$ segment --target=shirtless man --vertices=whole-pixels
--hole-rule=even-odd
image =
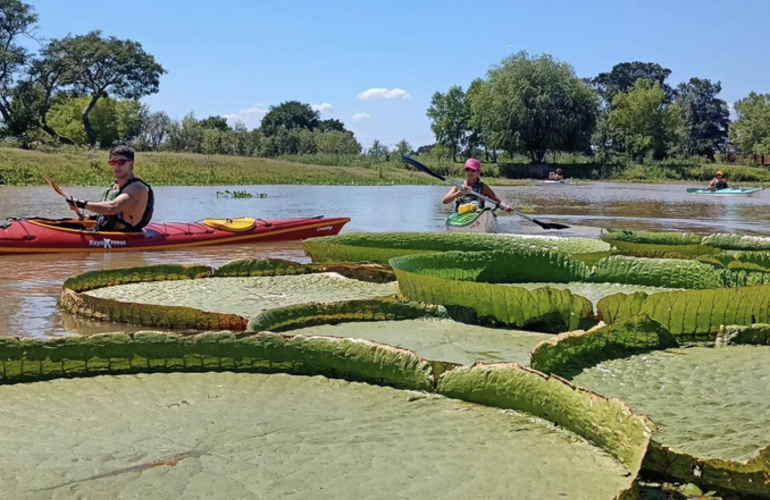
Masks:
[[[140,179],[134,176],[134,150],[127,146],[116,146],[110,151],[109,162],[116,180],[111,189],[106,192],[100,202],[95,202],[76,199],[64,193],[68,203],[73,210],[84,209],[98,214],[96,229],[102,231],[138,232],[149,223],[153,213],[154,205],[154,196],[151,187]]]

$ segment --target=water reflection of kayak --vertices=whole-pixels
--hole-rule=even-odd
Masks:
[[[455,212],[446,217],[446,223],[447,230],[452,231],[468,232],[487,233],[495,233],[497,225],[496,216],[493,210],[489,208],[486,208],[481,210],[461,212]]]
[[[211,245],[290,240],[298,240],[320,236],[336,235],[350,219],[345,217],[329,218],[319,216],[311,218],[265,220],[248,218],[220,219],[206,219],[202,222],[178,223],[151,223],[140,232],[132,233],[96,231],[94,220],[61,219],[57,220],[40,218],[0,221],[0,254],[83,252],[104,251],[129,251],[162,250]]]
[[[732,187],[719,190],[712,190],[704,188],[687,188],[687,193],[703,195],[722,196],[755,196],[761,192],[764,188],[744,188]]]

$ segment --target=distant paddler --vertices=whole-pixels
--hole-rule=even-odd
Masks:
[[[713,178],[706,189],[713,190],[718,190],[727,189],[729,186],[725,179],[722,171],[717,171],[714,180]]]

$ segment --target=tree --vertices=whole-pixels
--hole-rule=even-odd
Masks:
[[[23,68],[28,59],[28,51],[16,42],[22,36],[30,36],[38,19],[31,6],[18,0],[0,0],[0,113],[6,126],[13,121],[13,113],[11,106],[14,83],[19,71]]]
[[[288,101],[276,106],[270,106],[269,111],[262,120],[260,127],[264,136],[267,137],[273,136],[281,131],[290,130],[296,128],[311,130],[316,129],[319,125],[320,113],[312,109],[310,105],[296,101]]]
[[[41,50],[40,58],[33,61],[30,65],[28,79],[19,86],[26,86],[36,93],[36,98],[23,98],[24,102],[34,110],[37,116],[36,125],[60,142],[66,144],[75,144],[72,139],[56,131],[48,124],[47,115],[51,108],[53,99],[62,84],[70,75],[69,65],[59,56],[56,42],[49,44]]]
[[[161,111],[147,114],[143,120],[141,136],[143,137],[143,141],[147,144],[148,148],[153,151],[158,151],[161,145],[166,137],[171,120],[165,112]]]
[[[467,145],[468,147],[468,156],[472,156],[472,152],[474,148],[484,148],[488,160],[488,154],[486,137],[483,129],[484,125],[484,118],[480,112],[483,106],[475,105],[474,107],[474,102],[478,102],[483,91],[485,83],[482,79],[476,78],[471,83],[466,93],[466,100],[469,112]],[[496,160],[496,156],[493,149],[494,162]]]
[[[216,129],[220,131],[226,131],[231,129],[227,122],[226,118],[216,115],[214,116],[210,116],[204,119],[199,121],[200,126],[205,129]]]
[[[155,60],[153,56],[144,51],[141,44],[128,40],[120,40],[114,37],[103,38],[100,31],[92,31],[86,35],[70,36],[52,42],[51,52],[61,58],[68,68],[67,78],[61,83],[71,85],[77,94],[89,95],[90,99],[82,111],[82,120],[89,144],[94,145],[98,139],[90,121],[90,114],[100,99],[110,95],[117,98],[135,100],[158,92],[160,76],[166,72]]]
[[[566,63],[557,62],[547,55],[531,58],[523,51],[508,58],[488,72],[487,80],[474,94],[471,111],[478,116],[487,141],[493,148],[502,148],[512,152],[518,149],[525,151],[534,163],[541,163],[549,150],[573,151],[580,149],[595,127],[598,102],[595,92],[575,76],[574,69]]]
[[[361,146],[352,133],[346,131],[342,132],[338,131],[331,131],[319,135],[316,139],[318,152],[324,154],[347,155],[353,155],[360,154],[361,150]]]
[[[452,150],[452,157],[454,162],[458,148],[463,144],[468,132],[468,124],[470,117],[470,110],[466,101],[465,94],[460,86],[452,86],[445,95],[437,91],[432,97],[431,104],[426,113],[432,122],[431,127],[438,143],[451,146]]]
[[[397,143],[393,151],[393,153],[397,155],[399,159],[404,155],[412,154],[412,147],[409,142],[406,141],[406,139],[402,139],[399,143]]]
[[[674,90],[664,82],[673,71],[656,63],[636,62],[626,62],[615,65],[610,72],[600,74],[591,81],[605,104],[609,107],[617,94],[627,92],[636,85],[637,80],[641,79],[646,80],[651,84],[657,82],[664,93],[664,103],[672,103],[674,96]]]
[[[608,119],[608,126],[623,138],[629,155],[642,161],[648,152],[652,152],[656,159],[664,157],[675,138],[675,134],[680,120],[678,106],[665,106],[665,94],[658,83],[651,84],[649,80],[639,79],[634,87],[628,91],[617,94],[612,101]]]
[[[181,152],[202,153],[202,147],[204,130],[199,123],[192,112],[183,118],[181,122],[173,121],[167,125],[167,131],[168,137],[166,143],[168,150],[176,152]]]
[[[729,121],[729,110],[726,102],[716,97],[721,91],[721,82],[712,83],[708,79],[692,78],[686,83],[682,83],[678,86],[676,101],[681,113],[683,133],[683,151],[684,156],[699,155],[706,155],[711,161],[715,161],[715,152],[724,150],[727,141]]]
[[[117,143],[127,143],[134,139],[141,131],[141,105],[136,101],[119,101],[109,98],[104,98],[99,101],[92,111],[91,121],[93,130],[99,143],[104,146],[111,146]],[[50,111],[50,126],[57,130],[78,144],[88,144],[89,140],[84,128],[81,116],[82,109],[90,100],[89,96],[69,97],[63,94],[53,104]]]
[[[379,140],[375,139],[371,147],[368,152],[369,155],[377,157],[389,155],[389,151],[387,147],[381,144]]]
[[[732,123],[730,134],[731,139],[741,152],[762,155],[770,154],[770,94],[758,94],[752,91],[747,97],[735,102],[734,108],[738,116],[737,120]]]
[[[317,130],[321,132],[346,132],[344,125],[340,120],[336,119],[329,119],[320,121],[318,125]]]

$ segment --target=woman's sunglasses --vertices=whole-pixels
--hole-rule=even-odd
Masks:
[[[111,160],[107,163],[111,166],[116,166],[114,165],[123,166],[132,160]]]
[[[476,172],[477,170],[469,168],[466,168],[465,171],[468,172]]]

